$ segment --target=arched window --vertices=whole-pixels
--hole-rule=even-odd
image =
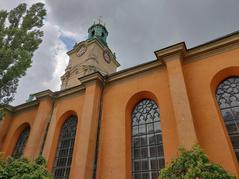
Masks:
[[[155,179],[158,177],[160,169],[164,168],[164,159],[161,127],[160,126],[160,115],[159,110],[155,102],[149,99],[144,99],[138,103],[135,107],[132,113],[132,154],[132,171],[133,179]]]
[[[235,152],[237,157],[238,162],[239,160],[239,77],[230,77],[221,82],[218,87],[216,93],[216,97],[223,117],[224,121],[226,127],[232,143]]]
[[[57,148],[56,152],[56,156],[53,169],[54,177],[54,179],[68,179],[70,171],[71,164],[73,151],[75,138],[77,125],[77,117],[75,116],[71,116],[65,121],[61,129]]]
[[[25,128],[20,135],[18,139],[12,154],[13,159],[14,158],[18,158],[22,156],[26,143],[27,140],[30,132],[30,127],[28,126],[29,127],[25,127]]]

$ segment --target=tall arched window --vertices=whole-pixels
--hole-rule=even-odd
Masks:
[[[68,179],[69,177],[70,170],[72,158],[73,151],[75,138],[77,125],[77,117],[75,116],[71,116],[65,121],[61,129],[57,148],[56,153],[56,157],[55,159],[53,171],[54,175],[54,179]]]
[[[160,169],[164,168],[164,159],[161,127],[160,126],[160,115],[159,110],[155,102],[149,99],[144,99],[138,103],[135,107],[132,113],[132,137],[131,135],[132,141],[132,171],[133,179],[155,179],[158,177]]]
[[[22,156],[26,143],[27,140],[30,132],[30,127],[28,126],[27,128],[26,126],[20,135],[18,139],[12,154],[13,159],[14,158],[18,158]]]
[[[216,93],[217,100],[220,107],[220,108],[224,121],[226,127],[232,143],[235,152],[237,157],[238,162],[239,160],[239,77],[230,77],[221,82],[218,87]]]

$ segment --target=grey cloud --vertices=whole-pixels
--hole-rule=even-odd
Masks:
[[[106,22],[106,25],[110,33],[109,38],[109,45],[118,55],[118,59],[124,68],[138,64],[154,58],[153,51],[181,41],[186,41],[188,48],[208,41],[220,36],[230,33],[239,29],[239,23],[238,19],[239,13],[239,1],[235,0],[182,0],[178,1],[172,0],[127,0],[120,1],[104,0],[99,1],[59,0],[49,0],[47,2],[52,11],[52,16],[59,26],[75,33],[84,31],[86,33],[88,28],[96,17],[101,15]]]

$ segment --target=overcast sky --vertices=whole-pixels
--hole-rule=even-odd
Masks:
[[[47,12],[47,19],[43,28],[45,35],[42,43],[39,49],[35,52],[32,67],[28,69],[27,74],[21,79],[13,106],[25,102],[29,94],[48,89],[55,91],[60,89],[60,77],[63,73],[68,61],[67,51],[71,49],[75,42],[81,41],[87,39],[87,30],[100,15],[109,31],[108,44],[112,51],[116,53],[117,59],[122,66],[117,70],[124,69],[133,66],[155,59],[154,51],[179,42],[185,41],[188,48],[193,47],[233,32],[239,30],[239,0],[40,0],[46,4]],[[33,0],[0,0],[0,9],[11,9],[17,6],[19,2],[25,2],[30,5],[35,2],[40,2]]]

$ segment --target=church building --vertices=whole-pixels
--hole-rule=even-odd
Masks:
[[[56,179],[157,179],[160,170],[177,157],[179,146],[190,150],[194,144],[199,144],[211,161],[220,165],[239,178],[239,40],[239,31],[188,50],[184,42],[155,51],[155,60],[119,71],[116,70],[120,65],[107,43],[108,32],[105,26],[99,22],[91,26],[88,30],[88,38],[84,41],[78,43],[68,52],[69,62],[61,79],[61,90],[54,92],[47,90],[36,93],[26,103],[16,106],[5,106],[5,115],[0,121],[0,151],[6,156],[17,158],[22,156],[33,159],[41,155],[48,161],[47,167]]]

